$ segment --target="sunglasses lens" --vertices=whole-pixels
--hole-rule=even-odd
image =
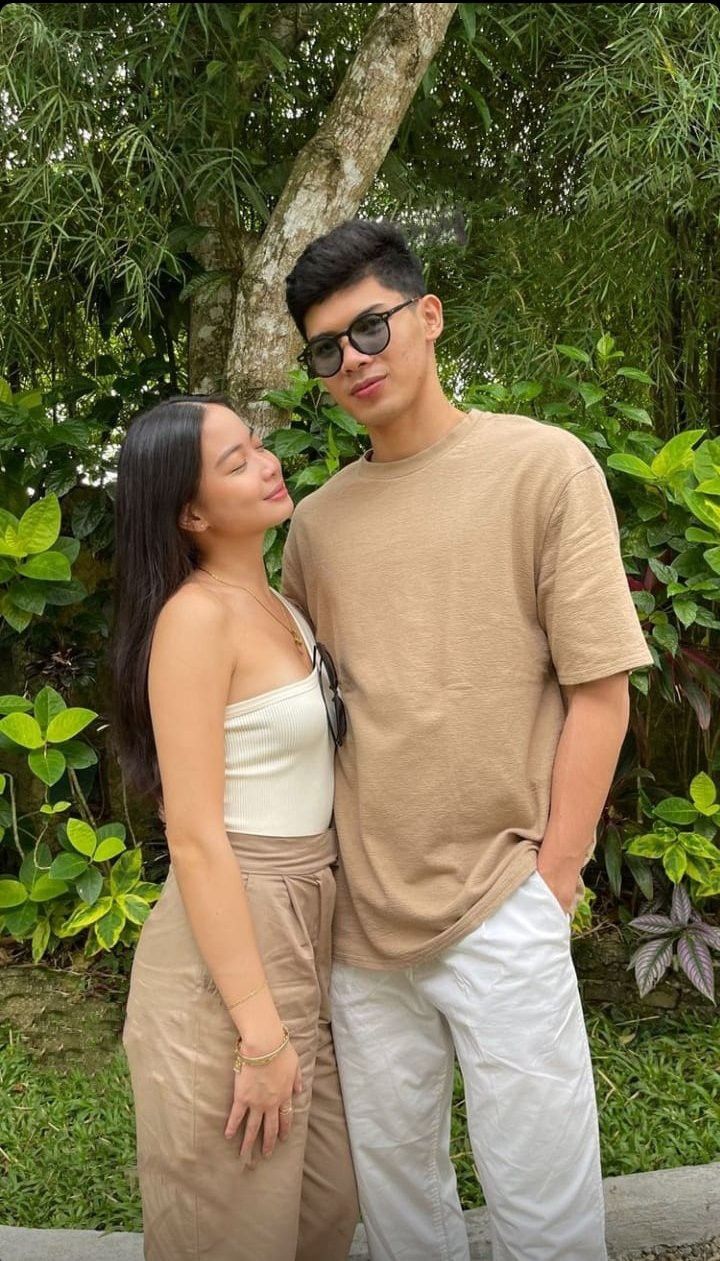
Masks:
[[[334,375],[338,370],[342,361],[341,350],[337,341],[333,337],[319,340],[308,347],[308,365],[311,373],[316,376],[322,377]]]
[[[390,333],[389,326],[385,319],[376,314],[371,313],[360,317],[353,323],[349,332],[349,337],[353,345],[361,352],[367,354],[377,354],[388,345]]]

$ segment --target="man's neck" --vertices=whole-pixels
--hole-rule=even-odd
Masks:
[[[438,384],[438,389],[430,397],[419,400],[408,411],[387,424],[374,428],[368,423],[368,432],[372,446],[372,462],[379,463],[400,460],[415,455],[434,445],[455,427],[467,415],[445,397]]]

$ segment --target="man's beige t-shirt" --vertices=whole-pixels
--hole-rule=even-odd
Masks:
[[[348,735],[336,759],[335,818],[340,848],[334,958],[369,968],[397,968],[425,962],[483,922],[534,869],[549,814],[553,762],[566,711],[560,685],[581,683],[651,664],[620,556],[616,515],[602,471],[588,448],[570,432],[523,417],[473,411],[432,447],[406,459],[377,463],[364,457],[341,471],[297,507],[284,554],[283,592],[303,608],[335,660],[348,715]]]

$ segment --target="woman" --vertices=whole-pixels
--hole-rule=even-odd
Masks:
[[[135,1106],[146,1259],[160,1261],[337,1261],[347,1256],[357,1217],[356,1194],[329,1026],[328,979],[336,845],[331,823],[333,742],[320,670],[309,625],[267,582],[263,561],[263,535],[293,513],[279,463],[224,400],[190,395],[161,403],[133,421],[121,450],[116,495],[117,563],[114,669],[118,754],[129,784],[161,802],[172,864],[160,898],[143,927],[134,959],[123,1041],[130,1067]]]

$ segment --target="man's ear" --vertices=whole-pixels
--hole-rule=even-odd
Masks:
[[[204,532],[208,527],[208,523],[201,515],[194,511],[193,506],[187,503],[181,511],[178,524],[181,529],[194,533]]]
[[[422,296],[420,304],[421,314],[429,340],[436,341],[444,329],[444,315],[441,300],[433,293]]]

